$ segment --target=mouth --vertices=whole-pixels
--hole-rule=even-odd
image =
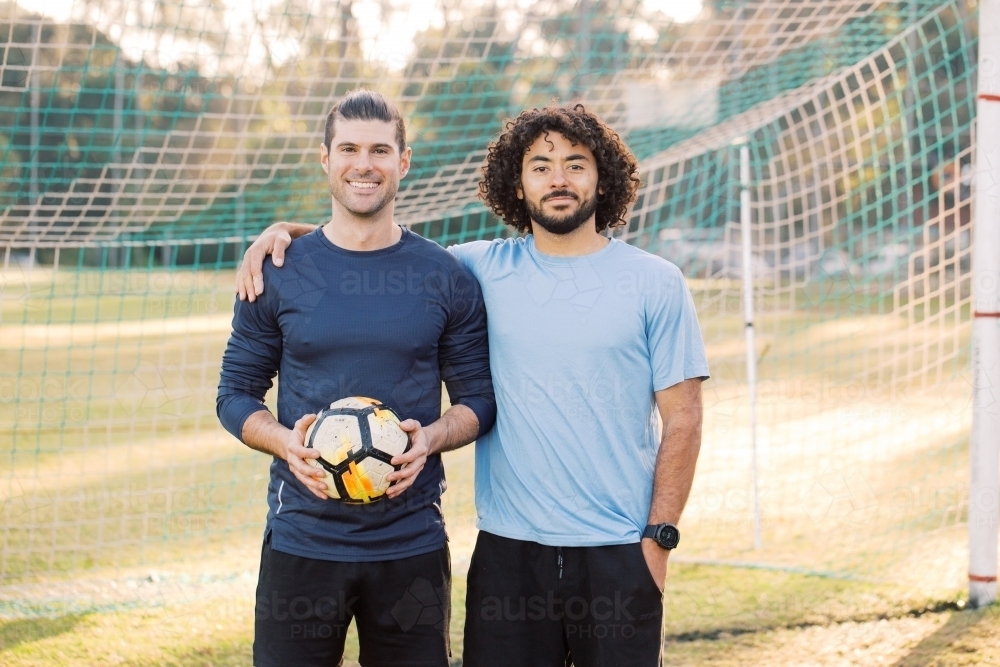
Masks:
[[[575,195],[568,193],[559,193],[557,194],[548,195],[542,199],[543,203],[549,202],[554,203],[564,203],[573,202],[578,199]]]
[[[361,181],[348,181],[349,185],[356,188],[361,189],[368,190],[372,190],[378,187],[379,183],[375,182]]]

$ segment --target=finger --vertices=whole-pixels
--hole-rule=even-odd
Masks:
[[[386,476],[390,482],[397,482],[414,477],[421,471],[424,466],[423,461],[418,464],[408,466],[398,471],[395,471]]]
[[[254,285],[253,284],[252,276],[249,270],[241,270],[242,281],[241,290],[241,294],[243,298],[252,302],[256,300],[256,295],[253,290]]]
[[[390,486],[387,492],[391,497],[397,496],[408,488],[413,485],[423,467],[423,464],[416,466],[412,466],[403,470],[392,473],[387,477],[393,478]]]
[[[325,497],[326,486],[325,482],[309,477],[303,477],[296,474],[296,478],[305,486],[315,493],[321,494]]]
[[[310,425],[316,420],[317,416],[316,414],[306,414],[299,418],[295,423],[292,429],[304,437],[305,433]]]
[[[253,252],[252,247],[244,253],[243,259],[237,273],[237,278],[239,293],[241,300],[255,301],[256,296],[253,292],[253,283],[250,268],[252,261]]]
[[[317,450],[303,447],[292,444],[288,450],[288,457],[289,464],[297,466],[300,471],[307,471],[311,475],[315,471],[320,471],[321,468],[311,465],[307,460],[315,460],[321,457]]]
[[[295,476],[306,485],[321,491],[325,491],[326,487],[325,476],[325,471],[299,462],[289,463],[290,469]]]
[[[308,479],[304,479],[296,475],[297,479],[311,492],[322,500],[330,499],[325,492],[326,484],[321,482],[317,483],[316,480]]]
[[[272,252],[272,261],[275,267],[279,267],[283,266],[285,254],[285,250],[291,241],[290,235],[284,234],[277,237],[275,240]]]
[[[399,425],[401,429],[407,432],[412,432],[420,428],[421,426],[420,422],[412,419],[403,420]]]
[[[240,301],[244,301],[246,297],[243,275],[242,270],[242,266],[237,271],[235,282],[235,290],[237,297]]]
[[[414,479],[412,478],[391,485],[386,495],[391,499],[397,497],[412,485]]]
[[[289,455],[293,455],[304,461],[307,459],[319,459],[321,455],[319,451],[313,448],[309,448],[298,445],[293,445],[289,447]]]
[[[243,274],[243,286],[240,291],[246,295],[247,300],[251,303],[257,300],[257,294],[254,290],[253,283],[253,277],[248,270],[247,272]]]
[[[392,465],[399,466],[412,463],[422,456],[426,458],[426,451],[422,448],[419,449],[415,447],[402,454],[394,456],[391,460]]]
[[[254,290],[254,294],[259,295],[263,292],[263,264],[266,258],[268,251],[267,247],[256,251],[255,246],[251,246],[246,253],[246,260]]]

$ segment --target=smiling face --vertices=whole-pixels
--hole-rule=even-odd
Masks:
[[[328,177],[328,184],[334,207],[340,206],[347,213],[356,217],[366,218],[375,216],[392,202],[398,190],[400,181],[409,170],[411,150],[407,147],[401,154],[396,139],[396,127],[393,123],[374,120],[349,120],[337,118],[329,148],[321,144],[321,164]]]
[[[518,197],[524,200],[532,222],[550,233],[562,235],[569,234],[588,222],[593,226],[597,202],[598,188],[598,172],[596,160],[591,150],[582,144],[574,144],[563,135],[555,131],[542,132],[526,150],[522,159],[521,182],[517,192]]]

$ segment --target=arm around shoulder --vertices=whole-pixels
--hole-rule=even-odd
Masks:
[[[283,264],[285,251],[294,239],[314,231],[318,226],[305,224],[285,222],[279,222],[271,225],[261,233],[246,251],[236,276],[236,292],[240,301],[248,300],[252,302],[264,292],[263,263],[268,255],[272,255],[274,265],[280,268]]]

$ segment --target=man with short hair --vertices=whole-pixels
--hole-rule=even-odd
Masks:
[[[487,305],[491,363],[498,408],[496,427],[476,442],[476,499],[479,533],[468,576],[464,661],[466,667],[660,665],[663,586],[668,556],[679,540],[678,521],[690,491],[701,438],[701,381],[708,377],[708,367],[691,295],[679,270],[669,262],[607,236],[603,232],[624,223],[638,186],[636,160],[614,131],[580,105],[527,110],[508,123],[497,141],[490,145],[480,190],[485,203],[523,238],[474,242],[450,248],[480,281]],[[270,228],[247,253],[237,283],[241,299],[259,294],[255,270],[268,250],[278,251],[308,227],[284,225]],[[657,412],[663,421],[658,435]]]
[[[356,618],[362,663],[367,667],[410,665],[443,667],[449,664],[450,561],[439,500],[446,484],[439,452],[469,443],[490,429],[495,418],[484,307],[478,283],[453,255],[393,222],[394,198],[411,162],[402,116],[382,95],[362,89],[348,94],[329,112],[320,156],[331,196],[331,220],[289,247],[290,266],[278,271],[268,262],[261,275],[264,292],[255,302],[236,301],[232,333],[223,360],[216,410],[224,427],[250,447],[273,456],[255,613],[254,665],[261,667],[341,665],[347,626]],[[323,469],[306,464],[320,453],[304,446],[304,434],[318,411],[350,395],[373,397],[398,412],[412,448],[392,461],[403,468],[390,474],[388,496],[371,505],[352,505],[328,499]],[[279,377],[277,421],[262,403],[276,373]],[[441,415],[441,380],[448,388],[452,406]]]

